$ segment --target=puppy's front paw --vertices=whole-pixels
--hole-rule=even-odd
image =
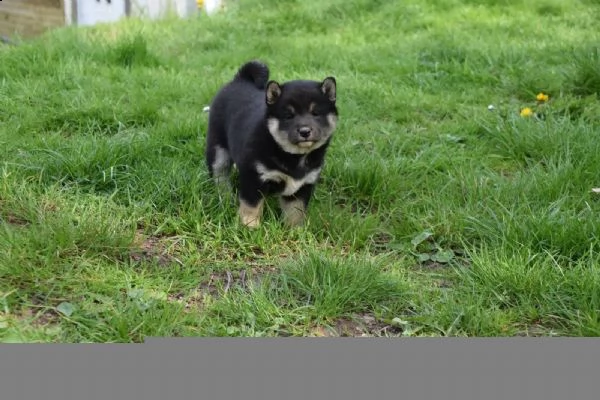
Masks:
[[[260,223],[260,219],[258,217],[246,216],[241,216],[241,223],[249,228],[255,228],[259,227]]]
[[[304,203],[300,200],[287,200],[281,199],[280,203],[283,214],[284,222],[289,226],[294,227],[303,225],[305,219],[306,211]]]
[[[260,221],[262,213],[263,201],[261,200],[256,206],[252,206],[247,203],[243,201],[240,201],[239,213],[242,224],[250,228],[256,228],[260,225]]]

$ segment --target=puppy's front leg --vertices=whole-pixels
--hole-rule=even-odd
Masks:
[[[308,184],[301,187],[293,196],[280,196],[280,205],[283,212],[284,222],[290,226],[297,226],[302,225],[305,219],[308,205],[314,189],[314,185]]]
[[[240,197],[239,213],[242,224],[250,228],[255,228],[260,225],[260,221],[262,214],[264,201],[261,198],[257,203],[252,203]]]
[[[240,203],[239,208],[239,214],[242,224],[250,228],[257,228],[260,224],[263,210],[264,200],[261,191],[261,184],[255,173],[248,173],[245,171],[240,171],[240,178],[239,199]]]

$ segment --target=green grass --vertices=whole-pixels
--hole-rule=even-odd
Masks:
[[[151,23],[133,20],[94,28],[57,30],[30,42],[0,47],[0,340],[56,342],[140,342],[147,336],[322,336],[342,334],[404,336],[600,336],[600,195],[591,191],[600,185],[600,26],[598,1],[405,0],[262,1],[244,0],[217,16]],[[207,117],[201,110],[242,63],[255,57],[267,61],[276,80],[336,76],[341,120],[305,227],[290,230],[281,225],[274,207],[267,208],[264,224],[255,232],[239,227],[235,202],[221,201],[205,170],[203,156]],[[548,103],[535,104],[539,91],[550,95]],[[520,117],[522,107],[531,107],[536,115]]]

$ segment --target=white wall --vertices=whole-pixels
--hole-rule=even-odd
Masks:
[[[65,21],[68,26],[76,22],[80,25],[90,25],[101,22],[111,22],[125,16],[123,5],[126,0],[112,0],[110,5],[105,4],[106,0],[102,0],[99,4],[95,0],[64,0]],[[174,14],[184,18],[198,12],[197,0],[130,0],[130,16],[154,19],[162,18],[170,14]],[[221,4],[221,0],[205,0],[205,9],[209,14]],[[77,15],[73,15],[73,2],[77,3]]]
[[[65,21],[66,25],[70,25],[74,23],[72,12],[73,8],[73,0],[63,0],[64,2]]]
[[[77,5],[77,24],[87,26],[99,23],[107,23],[116,22],[126,16],[126,0],[99,0],[78,0]]]
[[[131,16],[145,17],[155,19],[163,17],[173,13],[181,17],[192,15],[197,12],[198,8],[196,0],[131,0]]]
[[[222,0],[205,0],[204,3],[204,8],[207,13],[207,14],[211,14],[217,11],[218,11],[222,4]]]

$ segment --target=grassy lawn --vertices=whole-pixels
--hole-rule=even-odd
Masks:
[[[111,26],[59,30],[18,46],[0,46],[0,341],[79,342],[140,342],[147,336],[600,336],[600,194],[591,190],[600,186],[600,5],[599,1],[520,0],[365,0],[295,1],[243,0],[218,16],[150,23],[131,20]],[[275,202],[269,203],[264,224],[254,232],[239,226],[236,202],[220,200],[204,166],[205,106],[242,63],[256,57],[268,63],[274,80],[337,77],[340,123],[305,227],[289,230],[280,223]],[[539,92],[550,95],[548,101],[536,101]],[[533,115],[519,114],[527,106]]]

